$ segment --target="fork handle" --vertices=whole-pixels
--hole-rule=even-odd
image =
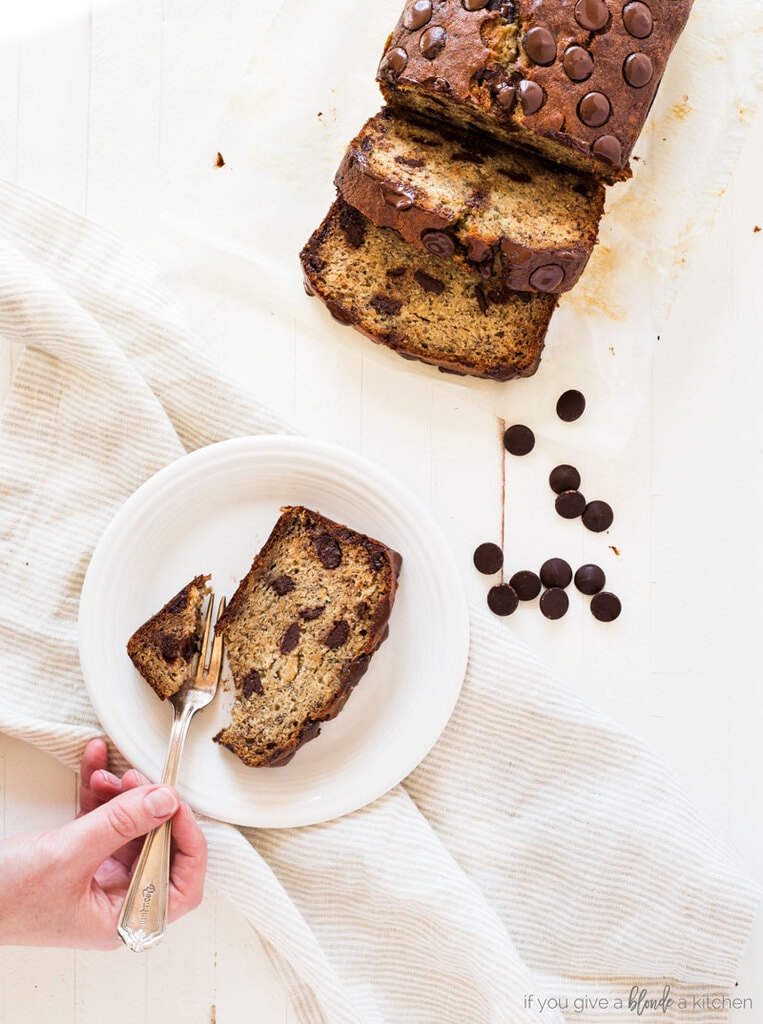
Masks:
[[[169,892],[171,821],[167,821],[147,834],[120,915],[117,931],[123,942],[134,952],[141,952],[158,944],[164,936],[166,928]],[[194,709],[186,705],[181,711],[175,711],[167,756],[161,782],[172,786],[176,782],[179,764],[189,725]]]

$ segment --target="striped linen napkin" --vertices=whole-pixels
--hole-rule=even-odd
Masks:
[[[533,654],[476,609],[471,616],[471,648],[463,692],[446,732],[425,760],[402,784],[371,805],[332,822],[298,829],[254,830],[203,820],[210,847],[210,875],[256,929],[303,1024],[426,1024],[610,1022],[638,1019],[716,1024],[728,1018],[725,995],[735,978],[758,898],[756,887],[725,842],[654,753],[556,682]],[[206,357],[152,263],[90,223],[9,185],[0,185],[0,338],[25,346],[0,423],[0,564],[5,585],[0,591],[0,727],[77,767],[85,743],[101,731],[82,682],[77,651],[77,615],[80,587],[94,546],[116,509],[145,478],[189,450],[230,436],[288,431],[289,427],[220,373]]]

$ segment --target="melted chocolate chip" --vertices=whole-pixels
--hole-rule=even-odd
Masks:
[[[448,38],[446,29],[442,26],[436,25],[425,30],[421,35],[419,41],[419,48],[422,56],[429,60],[435,59],[445,46]]]
[[[591,151],[594,156],[618,167],[622,160],[622,148],[618,139],[614,135],[608,134],[602,136],[595,140],[591,147]]]
[[[488,591],[487,598],[487,602],[488,606],[496,615],[505,616],[512,614],[517,608],[519,599],[517,594],[513,587],[508,584],[502,584],[493,587]]]
[[[259,672],[252,668],[246,675],[242,682],[242,692],[244,698],[248,698],[255,694],[262,695],[264,692]]]
[[[609,118],[611,111],[611,103],[606,95],[597,91],[592,91],[583,96],[578,105],[578,116],[583,123],[591,127],[598,127],[604,124]]]
[[[594,64],[593,58],[587,49],[578,45],[571,45],[565,50],[562,60],[562,65],[565,72],[571,80],[577,82],[584,81],[589,78],[593,70]]]
[[[535,269],[529,276],[529,283],[531,287],[539,291],[548,292],[553,292],[557,290],[561,284],[564,278],[564,270],[560,265],[551,263],[544,265]]]
[[[402,306],[402,301],[389,296],[379,294],[372,297],[369,301],[370,306],[380,315],[385,316],[394,316],[398,314]]]
[[[421,239],[426,249],[435,255],[443,257],[448,257],[454,254],[455,248],[455,244],[452,238],[444,232],[433,230],[429,230],[422,234]]]
[[[504,559],[502,550],[497,544],[490,542],[486,542],[479,545],[475,550],[473,556],[473,561],[476,568],[479,572],[488,575],[494,574],[502,568]]]
[[[510,111],[515,102],[516,96],[516,88],[505,83],[501,83],[495,87],[494,94],[497,101],[503,110]]]
[[[461,0],[463,7],[468,11],[478,11],[488,6],[489,0]]]
[[[504,446],[509,453],[516,456],[522,456],[527,454],[532,451],[535,445],[535,437],[533,431],[528,426],[521,424],[516,424],[509,427],[504,433],[503,440]]]
[[[337,620],[324,640],[325,645],[332,650],[336,649],[341,646],[347,641],[349,634],[349,624],[344,620]]]
[[[174,661],[181,656],[183,645],[181,639],[176,636],[166,634],[161,636],[160,645],[160,650],[163,659],[168,662]]]
[[[347,240],[349,245],[353,248],[357,249],[361,248],[364,243],[366,231],[366,224],[362,216],[358,211],[344,203],[340,211],[339,221],[339,225]]]
[[[545,101],[545,95],[544,91],[540,85],[534,81],[522,80],[518,86],[520,102],[524,115],[531,115],[540,110]]]
[[[579,490],[566,490],[558,494],[555,500],[555,508],[557,512],[562,518],[569,519],[579,518],[586,506],[586,499]]]
[[[409,5],[406,10],[403,17],[403,26],[410,31],[414,31],[423,27],[431,19],[432,11],[432,4],[431,0],[414,0]]]
[[[559,398],[556,405],[556,411],[559,418],[566,422],[572,422],[578,419],[583,414],[586,404],[585,396],[579,391],[574,389],[569,389],[562,394]]]
[[[563,558],[555,557],[545,561],[541,567],[539,573],[543,585],[549,588],[566,588],[572,580],[573,573],[570,565]]]
[[[295,649],[299,641],[300,635],[300,628],[299,623],[294,622],[285,631],[281,640],[280,649],[282,655],[287,655]]]
[[[606,581],[605,573],[599,566],[592,563],[587,563],[579,567],[576,571],[574,577],[574,582],[577,589],[582,593],[586,595],[591,596],[602,590]]]
[[[329,533],[325,532],[319,535],[315,540],[315,545],[318,557],[325,568],[332,569],[336,568],[340,565],[342,558],[342,554],[340,546]]]
[[[389,77],[396,78],[400,75],[407,65],[408,59],[408,53],[401,47],[394,47],[386,52],[383,57],[379,69],[381,73],[385,74]]]
[[[578,0],[575,6],[574,16],[576,20],[581,27],[589,31],[597,31],[603,28],[607,23],[609,19],[609,12],[606,3],[602,0]]]
[[[593,596],[590,607],[593,615],[596,619],[603,622],[607,622],[615,620],[621,614],[622,606],[620,600],[616,595],[610,592],[603,591]]]
[[[549,484],[551,488],[555,493],[559,494],[565,491],[578,489],[581,482],[580,472],[573,466],[566,464],[560,464],[552,470],[549,476]]]
[[[421,270],[416,270],[413,275],[418,284],[427,292],[439,295],[445,291],[445,284],[434,277]]]
[[[652,62],[648,55],[640,52],[636,52],[629,55],[624,62],[623,71],[624,78],[628,84],[634,88],[641,88],[649,83],[653,76],[653,67]]]
[[[646,3],[635,0],[635,2],[627,3],[623,9],[623,22],[628,33],[633,37],[641,39],[648,37],[651,33],[653,28],[653,20],[651,11]]]
[[[318,619],[325,611],[325,606],[316,606],[318,607],[302,609],[299,613],[299,616],[303,621],[308,622]]]
[[[478,305],[482,313],[486,315],[488,313],[489,303],[484,288],[480,285],[476,285],[474,290]]]
[[[551,587],[544,592],[541,596],[539,605],[542,613],[545,617],[551,620],[559,619],[565,615],[569,606],[569,600],[568,596],[564,590],[558,587]]]
[[[513,574],[509,582],[511,587],[515,590],[520,600],[525,601],[534,599],[540,593],[541,587],[541,581],[537,574],[529,570],[520,570]]]
[[[552,65],[556,58],[556,40],[553,34],[549,29],[542,26],[535,26],[528,31],[524,38],[524,47],[527,54],[534,63],[543,66]]]
[[[594,532],[602,532],[606,530],[611,526],[614,517],[613,512],[610,506],[607,502],[600,500],[595,500],[588,503],[585,508],[582,515],[582,520],[586,528]]]
[[[368,603],[365,601],[360,601],[356,606],[356,615],[360,618],[364,618],[367,616],[370,609]]]
[[[295,589],[295,584],[293,580],[290,576],[283,574],[272,581],[271,587],[278,596],[284,596]]]
[[[402,211],[409,209],[413,205],[414,197],[410,191],[399,185],[385,184],[381,184],[380,190],[385,203],[395,209]]]

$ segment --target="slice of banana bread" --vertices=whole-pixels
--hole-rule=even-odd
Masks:
[[[169,601],[160,610],[137,629],[127,642],[127,652],[138,671],[159,696],[163,700],[177,692],[185,680],[194,655],[199,651],[203,629],[202,608],[206,595],[210,593],[208,585],[210,575],[198,575]]]
[[[548,325],[557,301],[556,294],[512,291],[502,282],[498,257],[493,267],[483,267],[491,276],[483,278],[451,261],[408,245],[394,230],[377,226],[339,197],[300,253],[308,293],[319,295],[337,321],[352,326],[405,357],[436,365],[443,371],[501,380],[530,375],[537,369]]]
[[[236,689],[231,723],[214,737],[250,767],[285,765],[301,745],[318,734],[321,723],[338,715],[384,637],[394,600],[401,557],[383,544],[302,506],[284,507],[271,534],[215,627],[222,634]]]
[[[513,290],[564,292],[577,282],[594,247],[604,206],[604,186],[592,177],[549,164],[533,154],[509,148],[476,131],[465,133],[416,122],[411,115],[386,107],[368,121],[350,144],[334,181],[344,199],[378,226],[395,228],[410,245],[430,250],[436,256],[452,258],[475,273],[492,266],[499,255],[506,285]]]

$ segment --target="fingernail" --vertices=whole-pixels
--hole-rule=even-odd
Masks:
[[[113,786],[121,786],[120,780],[114,773],[104,769],[94,773],[99,775],[103,781]]]
[[[151,790],[145,797],[145,804],[149,811],[154,817],[161,818],[166,818],[175,812],[179,805],[179,801],[174,791],[168,787],[162,787]]]

